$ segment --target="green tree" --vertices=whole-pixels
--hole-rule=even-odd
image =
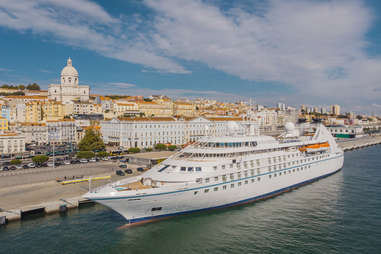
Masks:
[[[20,165],[21,164],[21,160],[19,159],[14,159],[10,161],[10,164],[13,165]]]
[[[133,147],[128,149],[128,153],[139,153],[140,152],[140,148],[136,148],[138,147],[134,148]]]
[[[49,157],[45,155],[36,155],[38,156],[34,156],[32,159],[33,162],[37,165],[41,165],[49,160]]]
[[[83,138],[80,142],[78,146],[80,151],[101,151],[105,150],[105,145],[101,137],[96,133],[93,130],[89,129],[91,130],[86,130],[85,136]]]
[[[153,149],[150,147],[146,148],[145,149],[146,152],[151,152]]]
[[[105,151],[101,151],[97,153],[97,157],[103,157],[101,158],[105,157],[110,156],[110,153],[109,153]]]
[[[95,153],[91,151],[80,151],[78,152],[77,152],[76,156],[78,157],[76,158],[80,158],[89,159],[95,157]]]
[[[158,143],[160,144],[156,144],[155,147],[156,150],[160,150],[160,151],[168,149],[166,148],[168,147],[164,144]]]
[[[25,85],[21,84],[19,84],[18,87],[18,89],[23,90],[25,90]]]
[[[26,88],[29,90],[40,90],[40,86],[36,83],[32,83],[34,84],[29,84]]]
[[[172,151],[176,150],[177,146],[175,145],[169,145],[168,148],[169,151]]]

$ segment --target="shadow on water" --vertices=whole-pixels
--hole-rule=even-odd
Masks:
[[[126,222],[119,214],[100,205],[69,211],[68,216],[53,215],[17,223],[12,223],[0,229],[1,253],[207,253],[377,253],[381,247],[378,236],[381,232],[380,217],[381,203],[378,198],[381,193],[381,170],[378,164],[381,153],[379,147],[374,147],[347,153],[343,170],[329,177],[276,197],[246,205],[174,217],[169,219],[134,227],[117,229]]]

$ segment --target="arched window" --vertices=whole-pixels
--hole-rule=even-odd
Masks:
[[[68,78],[69,83],[71,83],[71,77]]]

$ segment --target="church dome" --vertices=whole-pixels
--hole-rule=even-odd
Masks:
[[[72,65],[72,61],[70,57],[69,57],[67,61],[67,65],[63,68],[61,72],[61,76],[67,76],[78,77],[78,72]]]
[[[77,70],[72,66],[72,61],[70,57],[69,57],[67,61],[67,65],[65,66],[61,72],[61,85],[67,85],[71,86],[73,85],[77,86],[79,81],[78,74]]]

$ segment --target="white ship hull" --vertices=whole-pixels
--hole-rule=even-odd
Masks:
[[[290,167],[251,176],[243,176],[239,179],[222,181],[221,179],[215,183],[213,180],[208,183],[196,183],[185,186],[181,189],[177,188],[157,188],[157,192],[145,194],[125,196],[121,195],[115,196],[90,196],[88,197],[116,211],[128,220],[129,223],[134,223],[154,220],[176,215],[242,204],[274,196],[333,174],[340,170],[343,166],[344,156],[342,151],[330,154],[325,158],[317,160],[313,160]],[[205,194],[205,189],[210,190]],[[230,186],[234,183],[234,187]],[[216,186],[219,190],[215,190]]]

